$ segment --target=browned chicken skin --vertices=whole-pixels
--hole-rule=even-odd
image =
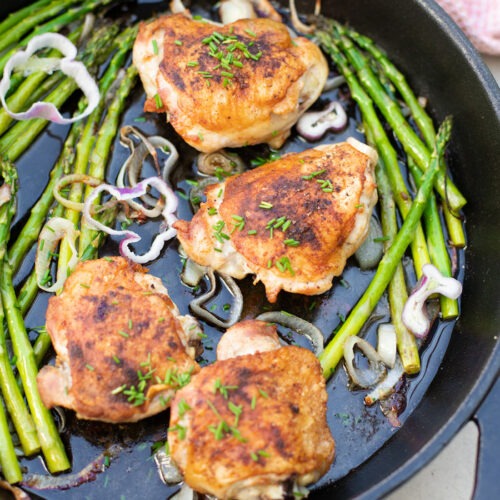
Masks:
[[[203,152],[211,152],[227,147],[236,147],[266,142],[275,147],[281,147],[298,118],[320,95],[328,74],[326,59],[316,45],[307,39],[299,37],[292,40],[284,24],[267,19],[244,19],[221,27],[205,22],[192,20],[182,13],[159,18],[148,24],[142,24],[134,46],[133,59],[138,70],[148,98],[145,105],[145,111],[167,112],[169,121],[186,142]]]
[[[81,262],[66,281],[63,292],[49,300],[46,326],[57,354],[56,366],[44,366],[38,376],[38,385],[43,402],[48,408],[58,405],[74,409],[80,418],[114,422],[128,422],[135,421],[164,410],[178,387],[183,385],[200,369],[195,360],[195,346],[199,340],[200,330],[196,321],[188,316],[181,316],[158,278],[146,274],[146,269],[123,258],[117,257]],[[128,401],[135,391],[136,396]],[[140,377],[145,380],[141,386]]]
[[[280,290],[309,295],[320,294],[332,287],[332,278],[341,274],[347,259],[355,252],[366,236],[372,211],[377,199],[373,170],[377,153],[355,140],[345,143],[323,146],[290,155],[239,175],[228,178],[224,183],[209,186],[206,191],[207,199],[190,222],[178,221],[174,224],[179,239],[187,255],[196,262],[240,279],[247,274],[255,274],[255,281],[263,281],[269,301],[275,302]]]
[[[310,351],[299,347],[270,347],[266,339],[263,351],[220,360],[202,369],[185,388],[178,391],[172,403],[170,426],[168,434],[171,456],[184,475],[186,483],[194,489],[221,499],[234,499],[283,498],[287,480],[293,480],[301,487],[317,480],[330,468],[334,455],[334,443],[326,421],[326,394],[325,383],[318,360]],[[246,332],[253,327],[256,343],[260,332],[267,339],[273,327],[264,322],[248,320],[235,325],[224,334],[241,340],[240,327]]]

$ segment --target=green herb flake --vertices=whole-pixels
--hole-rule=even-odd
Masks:
[[[266,209],[271,209],[273,208],[273,204],[266,201],[263,201],[259,203],[259,208]]]
[[[163,103],[161,98],[159,94],[155,94],[154,98],[155,102],[156,108],[159,109],[163,107]]]
[[[302,176],[302,179],[307,180],[311,180],[320,175],[326,172],[326,169],[322,169],[322,170],[317,171],[307,175]]]
[[[182,418],[185,414],[186,412],[191,410],[192,409],[183,397],[179,402],[178,405],[178,412],[179,418]]]
[[[154,55],[158,55],[159,54],[159,50],[157,41],[154,38],[152,41],[153,53]]]

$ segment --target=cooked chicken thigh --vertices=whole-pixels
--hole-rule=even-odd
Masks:
[[[168,440],[172,458],[183,474],[187,484],[199,492],[213,495],[220,499],[279,499],[291,492],[292,482],[301,487],[317,480],[330,468],[334,455],[334,443],[326,419],[326,407],[327,397],[324,378],[317,358],[308,350],[298,347],[270,347],[268,341],[270,325],[260,321],[245,321],[232,327],[222,336],[230,342],[236,336],[235,343],[240,343],[242,337],[239,329],[254,329],[254,339],[262,347],[258,339],[260,331],[264,337],[264,351],[240,355],[222,360],[201,369],[188,386],[178,391],[172,403]]]
[[[280,147],[289,135],[292,127],[301,115],[320,95],[328,74],[327,62],[318,47],[306,38],[298,37],[292,40],[285,25],[268,19],[244,19],[220,27],[206,22],[194,20],[183,13],[161,17],[150,23],[141,25],[133,50],[133,62],[138,69],[148,99],[145,104],[145,111],[166,112],[173,127],[186,142],[203,152],[211,152],[227,147],[237,147],[265,142],[274,147]]]
[[[62,293],[50,299],[47,312],[46,325],[57,354],[56,366],[45,366],[40,370],[37,381],[43,402],[49,408],[58,405],[75,410],[79,418],[115,422],[133,422],[164,410],[177,389],[186,384],[199,367],[194,359],[201,332],[198,323],[189,316],[181,316],[159,279],[147,274],[145,269],[121,257],[81,262],[67,280]]]
[[[332,278],[341,274],[347,258],[355,252],[366,236],[372,211],[377,199],[373,171],[376,160],[376,151],[350,138],[346,143],[321,146],[300,153],[287,155],[271,163],[229,178],[225,182],[209,186],[206,190],[207,200],[190,222],[180,220],[174,224],[179,239],[188,257],[200,264],[240,279],[249,274],[255,274],[255,281],[263,281],[269,302],[275,302],[280,290],[309,295],[320,294],[332,287]]]

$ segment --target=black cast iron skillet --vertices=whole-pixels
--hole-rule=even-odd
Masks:
[[[451,113],[455,118],[455,127],[450,149],[450,164],[453,175],[469,202],[466,208],[468,243],[465,261],[462,253],[458,263],[466,268],[459,273],[465,276],[461,318],[457,324],[444,325],[425,349],[423,372],[409,384],[412,395],[402,416],[405,425],[395,433],[377,409],[365,410],[356,398],[345,398],[345,376],[341,370],[336,375],[336,388],[330,383],[329,422],[333,426],[338,448],[337,460],[331,472],[314,488],[313,498],[377,498],[392,490],[430,460],[472,415],[483,399],[498,373],[500,358],[497,339],[500,304],[495,260],[500,202],[498,198],[500,170],[496,163],[500,144],[500,94],[496,84],[478,55],[451,20],[431,1],[341,0],[323,3],[323,13],[352,24],[361,32],[375,39],[409,78],[411,84],[418,94],[428,97],[433,117],[438,122]],[[166,419],[159,415],[143,425],[117,427],[73,421],[68,441],[76,470],[87,464],[107,439],[131,443],[130,448],[118,458],[109,470],[109,486],[105,477],[98,477],[95,482],[73,490],[41,493],[44,498],[120,497],[122,493],[128,498],[164,498],[170,494],[160,482],[151,465],[146,462],[151,442],[164,437]],[[51,126],[43,139],[35,144],[20,162],[21,187],[29,185],[33,194],[20,200],[19,221],[32,203],[34,194],[41,189],[42,175],[38,180],[26,173],[34,161],[51,163],[65,131]],[[180,264],[175,249],[168,248],[164,262],[150,266],[153,274],[162,276],[166,264],[174,267]],[[153,9],[166,10],[168,2],[139,2],[130,10],[142,14]],[[325,325],[339,311],[332,309],[333,300],[312,319]],[[173,133],[161,119],[148,121],[145,132],[159,131],[168,135]],[[127,123],[141,110],[143,96],[140,92],[131,100]],[[43,294],[28,320],[38,325],[46,303]],[[116,142],[112,171],[126,155]],[[283,304],[298,311],[304,308],[303,302],[290,298]],[[186,291],[176,291],[182,313],[186,313]],[[359,421],[345,421],[341,415],[343,411],[363,415]],[[312,11],[312,2],[297,2],[301,12]],[[13,9],[2,4],[0,11],[2,17]],[[355,269],[349,268],[358,283],[367,277],[357,275]],[[337,302],[342,292],[338,287],[333,290]],[[104,250],[116,253],[116,247],[112,244]],[[26,464],[36,472],[37,463]],[[17,2],[16,8],[30,2]]]
[[[363,497],[376,498],[388,492],[409,477],[436,455],[472,415],[498,376],[500,357],[498,338],[500,320],[499,275],[497,267],[500,201],[497,195],[500,184],[500,167],[498,157],[500,149],[500,91],[491,74],[465,36],[440,7],[431,0],[397,2],[386,0],[351,0],[323,3],[324,13],[350,23],[360,31],[376,39],[408,76],[413,87],[431,100],[433,116],[439,121],[450,113],[456,118],[451,148],[453,156],[452,170],[468,200],[466,214],[468,239],[462,310],[440,369],[422,401],[395,436],[369,460],[325,491],[322,497],[330,499],[332,494],[339,498]],[[492,476],[486,479],[492,493],[496,479]],[[481,445],[488,445],[487,436],[482,436]],[[487,494],[486,485],[480,494]]]

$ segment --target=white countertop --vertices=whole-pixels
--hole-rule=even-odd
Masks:
[[[479,433],[476,424],[469,421],[445,448],[425,467],[409,480],[384,499],[387,500],[471,500],[474,489],[475,475]],[[484,56],[484,60],[489,67],[496,79],[500,83],[500,57]]]

